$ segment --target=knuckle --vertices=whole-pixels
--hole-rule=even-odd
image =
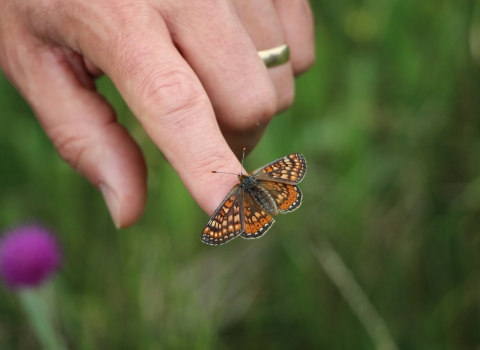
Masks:
[[[255,128],[266,125],[273,117],[277,111],[277,95],[275,90],[273,87],[246,94],[237,101],[238,106],[232,114],[225,119],[227,124],[231,123],[229,126],[233,127],[239,131],[249,131]]]
[[[188,111],[196,110],[205,105],[206,99],[196,80],[181,68],[175,67],[169,67],[165,69],[157,69],[152,73],[147,75],[140,83],[140,94],[144,99],[146,108],[150,111],[159,110],[160,112],[154,115],[161,118],[173,115],[178,115],[189,114]]]
[[[293,83],[292,84],[292,85],[282,88],[280,93],[278,105],[278,112],[281,112],[289,108],[293,103],[295,96],[295,89]]]
[[[81,133],[75,132],[80,129],[75,126],[63,124],[56,127],[49,133],[55,147],[62,158],[65,161],[76,170],[81,171],[82,161],[84,155],[88,147],[88,137]]]
[[[181,126],[195,121],[197,116],[212,106],[198,79],[188,66],[171,60],[158,63],[158,57],[152,54],[148,40],[138,35],[142,28],[136,32],[127,31],[124,35],[130,36],[126,42],[134,42],[133,47],[125,48],[121,43],[113,44],[114,50],[119,52],[121,69],[126,74],[125,85],[131,95],[135,96],[135,100],[130,102],[134,112],[141,120],[143,124],[147,123],[151,125],[156,123],[166,126]]]
[[[292,68],[295,74],[295,75],[299,75],[304,72],[311,68],[315,62],[316,56],[315,51],[314,49],[309,47],[304,50],[301,55],[293,55],[291,61]]]
[[[161,125],[173,135],[183,135],[186,130],[195,128],[202,122],[199,116],[207,114],[211,106],[209,101],[206,95],[203,91],[198,81],[182,68],[168,68],[161,70],[157,69],[156,71],[146,77],[141,83],[140,94],[143,100],[144,116],[144,121],[150,125]]]

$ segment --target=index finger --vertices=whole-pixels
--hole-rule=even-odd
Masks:
[[[172,43],[168,29],[160,16],[153,16],[146,12],[141,21],[119,29],[121,38],[118,46],[106,54],[93,53],[95,64],[108,74],[131,109],[143,126],[148,135],[159,148],[176,171],[187,188],[199,205],[208,213],[213,212],[216,207],[235,182],[234,177],[219,177],[212,174],[210,170],[226,170],[239,169],[240,165],[238,160],[227,144],[218,126],[212,106],[200,81]],[[108,34],[104,39],[108,41]]]

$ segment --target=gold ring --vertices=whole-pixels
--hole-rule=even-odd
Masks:
[[[290,51],[288,45],[285,44],[271,49],[261,51],[257,51],[260,57],[268,68],[274,67],[288,62],[290,57]]]

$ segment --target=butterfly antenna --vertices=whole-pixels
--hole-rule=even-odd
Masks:
[[[240,175],[242,174],[243,164],[246,148],[243,148],[243,153],[242,157],[241,168],[239,174],[235,174],[230,172],[225,172],[212,170],[211,172],[214,173],[230,174],[233,175]]]
[[[227,172],[225,172],[212,170],[211,172],[214,173],[218,173],[227,174],[236,175],[238,174]]]
[[[243,151],[241,164],[241,168],[239,174],[242,174],[243,165],[246,149],[244,146]]]

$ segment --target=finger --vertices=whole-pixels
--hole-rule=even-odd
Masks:
[[[167,25],[174,34],[174,41],[184,57],[200,79],[212,103],[222,131],[232,147],[239,154],[244,147],[251,150],[258,141],[266,126],[278,109],[278,96],[274,85],[265,66],[258,56],[256,47],[229,2],[208,1],[202,2],[198,9],[187,11],[180,7],[176,8],[174,13],[168,17]],[[177,2],[178,6],[184,2]],[[191,1],[188,6],[193,6]],[[279,38],[280,44],[283,39]]]
[[[295,74],[297,75],[305,71],[313,65],[315,58],[314,36],[313,15],[307,0],[273,0],[287,43],[290,47],[290,60]]]
[[[277,17],[276,9],[270,1],[244,0],[235,2],[238,15],[252,40],[258,51],[270,49],[282,45],[286,43],[282,28]],[[292,104],[294,97],[294,85],[292,68],[289,62],[279,66],[268,69],[270,77],[276,88],[277,100],[277,113],[286,109]]]
[[[23,70],[19,75],[27,78],[18,82],[20,89],[31,105],[45,130],[54,143],[61,156],[75,169],[85,176],[91,183],[102,191],[116,226],[120,228],[133,224],[142,214],[146,199],[146,172],[143,157],[138,147],[122,126],[116,123],[114,111],[102,97],[95,92],[93,82],[88,83],[88,75],[79,64],[83,58],[66,50],[44,48],[34,50],[29,50],[20,55],[18,68]]]
[[[137,117],[150,137],[160,149],[177,172],[189,191],[200,206],[208,213],[213,212],[217,205],[236,182],[235,177],[212,174],[211,170],[237,171],[240,167],[239,162],[227,144],[218,126],[213,110],[206,93],[195,74],[180,54],[170,39],[170,34],[165,24],[159,16],[153,16],[147,11],[134,16],[128,16],[129,21],[133,18],[135,23],[117,29],[123,40],[121,44],[115,47],[113,52],[94,52],[95,64],[108,74],[117,87],[132,111]],[[107,44],[111,38],[98,38],[105,43],[99,47],[113,47]]]

